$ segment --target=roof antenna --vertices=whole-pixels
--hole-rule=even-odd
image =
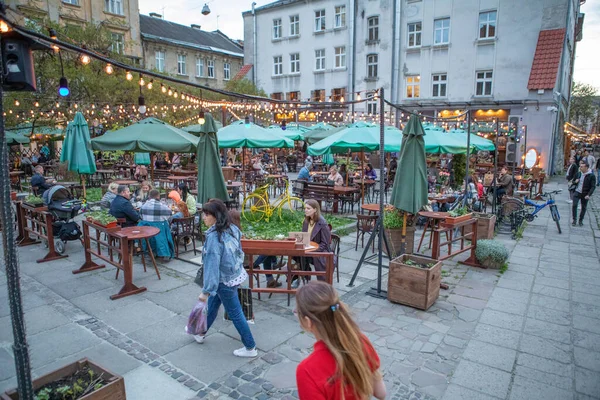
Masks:
[[[165,14],[164,12],[166,7],[163,5],[161,9],[161,14],[164,21],[165,19]]]

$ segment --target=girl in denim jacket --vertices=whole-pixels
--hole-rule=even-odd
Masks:
[[[233,352],[236,357],[257,357],[257,352],[255,342],[243,312],[238,296],[237,287],[246,280],[248,276],[243,266],[244,254],[241,248],[241,232],[236,226],[232,224],[225,204],[221,200],[212,199],[203,205],[203,223],[210,228],[206,232],[206,238],[203,248],[204,280],[203,288],[198,300],[203,301],[208,300],[207,323],[207,331],[216,319],[221,304],[222,304],[241,337],[244,347]],[[193,336],[198,343],[204,343],[206,333]]]

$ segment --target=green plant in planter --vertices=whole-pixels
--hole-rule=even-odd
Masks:
[[[34,195],[28,195],[25,199],[25,201],[24,202],[29,204],[38,205],[43,204],[43,201],[41,197],[38,197]]]
[[[385,229],[401,229],[403,226],[403,216],[402,212],[395,208],[390,208],[392,209],[384,208],[383,224]]]
[[[105,226],[113,222],[117,222],[117,219],[106,211],[105,210],[102,210],[98,211],[90,212],[86,213],[86,217],[91,219],[97,223]]]
[[[484,266],[490,268],[499,268],[506,263],[509,256],[508,251],[504,245],[498,241],[494,240],[478,240],[475,255],[478,261]]]
[[[465,154],[454,154],[452,158],[452,167],[454,174],[454,188],[464,187],[463,182],[465,178],[466,172],[466,158]]]
[[[467,208],[468,207],[463,206],[448,212],[451,217],[459,217],[468,214],[469,212]]]

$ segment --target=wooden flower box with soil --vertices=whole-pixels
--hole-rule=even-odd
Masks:
[[[426,310],[436,301],[439,296],[442,262],[425,257],[413,255],[404,254],[390,261],[389,266],[388,289],[388,300],[392,302],[398,303],[421,309]]]
[[[480,213],[474,212],[472,214],[473,218],[477,219],[477,240],[489,239],[493,239],[494,235],[495,226],[496,220],[496,215],[492,214]],[[471,225],[464,226],[464,233],[466,234],[471,232]]]
[[[109,371],[90,360],[84,358],[33,380],[33,388],[38,399],[54,400],[63,399],[94,400],[126,400],[124,378]],[[19,400],[19,395],[16,388],[1,394],[0,399],[5,400]]]
[[[250,239],[241,239],[242,250],[251,249],[263,249],[270,248],[268,249],[291,250],[296,249],[296,239],[290,238],[286,238],[281,240],[272,240]]]
[[[45,206],[41,197],[33,196],[34,195],[29,195],[23,200],[23,204],[31,208],[40,208],[45,207]]]
[[[97,225],[106,229],[117,228],[117,219],[105,211],[96,211],[94,212],[90,212],[86,214],[87,221],[95,225]]]
[[[468,213],[470,214],[467,214],[455,217],[450,216],[445,219],[442,223],[443,225],[448,226],[452,226],[468,220],[472,218],[474,218],[473,217],[472,213]]]

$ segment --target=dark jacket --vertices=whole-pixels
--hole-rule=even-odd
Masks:
[[[316,223],[313,229],[311,234],[310,241],[316,242],[319,246],[317,252],[330,252],[331,234],[329,227],[325,219],[321,216],[319,220]],[[326,271],[326,259],[323,257],[313,257],[313,263],[316,271]],[[301,230],[304,232],[308,232],[308,223],[305,219]]]
[[[593,173],[589,173],[585,175],[581,193],[577,192],[574,193],[579,197],[577,198],[583,198],[587,196],[591,196],[595,190],[596,184],[596,178],[594,174]]]
[[[46,182],[46,180],[41,174],[37,173],[36,173],[32,176],[31,181],[31,186],[36,189],[38,194],[41,195],[48,189],[52,186]]]
[[[135,226],[140,219],[140,217],[133,207],[130,201],[121,195],[117,195],[115,199],[111,202],[110,209],[109,213],[116,218],[124,218],[127,220],[123,225],[123,227]]]
[[[579,171],[579,168],[577,163],[574,163],[570,165],[567,171],[566,178],[567,181],[570,181],[576,178]]]
[[[498,180],[498,186],[505,189],[507,195],[512,195],[513,191],[513,178],[510,174],[506,174],[501,176]]]

